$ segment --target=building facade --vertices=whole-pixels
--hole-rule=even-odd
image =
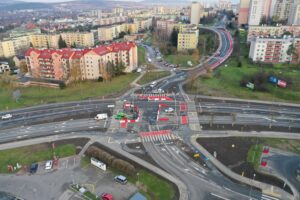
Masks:
[[[203,15],[204,9],[201,3],[197,2],[192,2],[191,7],[191,13],[190,20],[190,24],[198,25],[200,23],[200,19]]]
[[[293,35],[295,37],[299,37],[300,35],[300,26],[249,26],[247,38],[247,42],[251,42],[251,40],[258,36],[261,37],[274,37],[272,36],[280,37],[284,35],[285,33],[289,33]]]
[[[240,0],[239,14],[238,17],[238,23],[240,26],[243,25],[248,24],[249,9],[250,5],[250,0]]]
[[[189,25],[182,25],[178,27],[179,29],[177,46],[177,50],[179,51],[196,49],[198,45],[199,33],[197,26]]]
[[[279,38],[275,37],[271,38],[263,38],[257,37],[253,40],[251,42],[249,56],[254,62],[275,63],[284,63],[288,62],[295,63],[299,63],[300,59],[300,38],[286,37],[287,36]],[[291,47],[294,47],[294,52],[289,52],[291,49]]]
[[[31,48],[27,50],[25,57],[27,65],[32,76],[41,78],[45,78],[59,80],[94,80],[103,76],[104,70],[107,70],[107,67],[113,67],[108,65],[109,62],[114,65],[123,64],[125,68],[124,72],[130,72],[136,69],[138,60],[137,47],[134,43],[126,42],[128,43],[115,43],[105,46],[99,46],[95,48],[85,49],[80,50],[76,49],[37,49]]]
[[[288,20],[288,24],[293,25],[300,25],[300,2],[299,0],[295,2],[293,3],[295,4],[292,4],[289,15]]]

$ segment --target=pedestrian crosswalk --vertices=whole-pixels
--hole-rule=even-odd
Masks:
[[[262,200],[281,200],[278,198],[274,197],[264,194],[262,194],[261,199]]]
[[[139,135],[141,138],[143,142],[152,142],[165,141],[169,141],[177,139],[177,137],[169,130],[161,130],[163,131],[159,131],[143,132],[139,133]]]

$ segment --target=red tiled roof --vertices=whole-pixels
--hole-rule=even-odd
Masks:
[[[30,48],[25,52],[25,56],[30,56],[32,52],[36,52],[39,53],[40,51],[38,49]]]
[[[129,42],[125,42],[121,43],[113,43],[109,45],[105,46],[99,46],[95,48],[78,50],[68,48],[62,49],[52,50],[54,49],[45,49],[41,50],[32,48],[30,48],[26,51],[25,56],[31,56],[31,53],[34,51],[40,54],[38,58],[47,59],[51,59],[53,53],[56,53],[62,56],[62,59],[70,59],[68,58],[78,59],[80,58],[87,53],[91,51],[92,51],[99,55],[104,55],[111,52],[126,51],[130,50],[131,48],[136,46],[135,43]]]
[[[56,52],[54,51],[56,50],[43,49],[45,50],[41,50],[41,53],[38,58],[47,59],[51,59],[52,57],[52,53]]]

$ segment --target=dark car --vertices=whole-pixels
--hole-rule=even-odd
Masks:
[[[37,172],[38,166],[38,164],[36,163],[32,163],[30,169],[30,173],[32,173],[32,174]]]
[[[156,123],[156,118],[154,117],[150,117],[148,118],[150,125],[155,125]]]

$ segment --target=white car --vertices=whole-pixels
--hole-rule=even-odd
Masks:
[[[174,109],[170,107],[164,110],[166,111],[164,112],[169,113],[173,113],[174,111]]]
[[[49,170],[52,169],[53,161],[52,160],[48,160],[45,165],[45,170]]]
[[[11,119],[12,118],[12,114],[6,114],[2,116],[1,117],[2,120],[8,119]]]

